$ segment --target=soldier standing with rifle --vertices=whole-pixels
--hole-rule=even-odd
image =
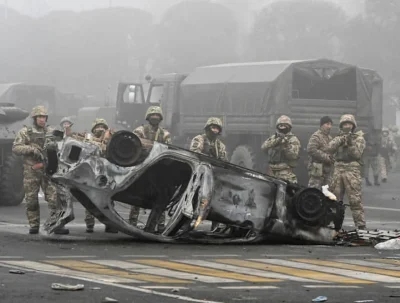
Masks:
[[[29,234],[38,234],[40,225],[40,211],[38,197],[39,191],[41,187],[48,203],[49,213],[50,217],[55,215],[57,210],[57,191],[55,186],[45,173],[43,162],[44,161],[43,150],[46,143],[46,134],[51,132],[50,128],[46,125],[48,117],[47,109],[43,106],[37,106],[32,109],[31,116],[33,123],[31,126],[24,126],[18,133],[14,141],[12,150],[15,154],[23,157],[24,163],[24,186],[26,206],[26,212],[30,227]],[[69,234],[69,229],[61,228],[54,231],[55,234]]]
[[[367,186],[372,186],[372,185],[369,179],[370,172],[370,168],[372,168],[374,183],[375,186],[380,186],[379,179],[378,161],[380,142],[380,133],[379,135],[374,132],[370,133],[365,136],[366,142],[366,146],[363,157],[364,167],[364,176]]]
[[[383,129],[382,127],[382,136],[380,149],[379,154],[379,165],[381,178],[383,183],[386,183],[388,178],[387,174],[391,169],[391,164],[390,157],[397,152],[397,147],[395,142],[394,141],[392,136],[390,136],[388,128],[384,127]]]

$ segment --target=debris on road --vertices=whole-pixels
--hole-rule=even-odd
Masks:
[[[344,231],[340,231],[335,239],[336,245],[349,246],[374,246],[378,249],[380,249],[375,246],[379,243],[381,244],[385,242],[390,240],[400,238],[400,232],[397,230],[391,231],[385,230],[381,230],[375,229],[377,230],[362,230]]]
[[[101,288],[99,287],[92,287],[89,289],[94,290],[101,290]]]
[[[180,292],[179,291],[179,289],[178,288],[175,288],[171,289],[171,292],[176,293]]]
[[[395,238],[384,242],[379,243],[376,245],[375,246],[376,249],[383,250],[399,250],[400,248],[400,240],[399,238]]]
[[[72,285],[70,284],[52,283],[51,286],[52,289],[57,290],[65,290],[72,291],[83,290],[85,285],[81,284]]]
[[[353,302],[357,303],[363,303],[374,302],[374,300],[358,300]]]
[[[9,273],[16,274],[21,274],[21,275],[25,274],[25,272],[21,270],[9,270]]]
[[[312,299],[312,302],[324,302],[328,300],[329,299],[325,296],[319,296],[316,298]]]
[[[105,297],[102,301],[102,303],[105,302],[103,303],[110,302],[118,302],[118,300],[108,297]]]

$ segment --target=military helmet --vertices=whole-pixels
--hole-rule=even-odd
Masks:
[[[291,129],[292,127],[292,122],[290,118],[291,117],[285,116],[287,115],[283,115],[279,117],[276,122],[276,127],[278,127],[278,125],[282,124],[286,124],[290,126]]]
[[[31,117],[33,118],[39,116],[46,116],[46,117],[48,116],[48,112],[46,108],[44,106],[40,105],[39,106],[35,106],[32,110],[31,113]]]
[[[208,126],[214,125],[220,128],[220,131],[222,131],[222,122],[220,118],[214,117],[209,117],[204,127],[205,130]]]
[[[71,124],[72,125],[73,123],[71,118],[69,117],[63,117],[60,122],[60,126],[63,127],[63,124],[67,122]]]
[[[357,124],[355,118],[352,114],[346,114],[342,115],[340,119],[339,126],[341,128],[343,123],[349,122],[349,123],[353,124],[354,127],[353,128],[354,130],[357,126]]]
[[[382,129],[382,133],[385,132],[389,133],[389,128],[387,127],[383,127]]]
[[[147,110],[145,115],[145,119],[148,120],[149,116],[155,114],[161,115],[160,116],[162,121],[163,119],[163,115],[162,110],[160,106],[150,106]]]
[[[93,134],[94,130],[96,127],[97,126],[101,124],[104,125],[106,130],[109,128],[108,124],[106,120],[102,118],[97,118],[93,121],[92,125],[92,129],[91,130]]]

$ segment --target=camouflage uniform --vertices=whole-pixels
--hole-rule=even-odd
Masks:
[[[261,149],[269,154],[269,163],[270,173],[273,177],[285,180],[293,183],[297,183],[297,178],[292,169],[297,166],[301,145],[299,139],[291,132],[292,124],[291,119],[287,116],[283,115],[276,121],[276,127],[282,124],[286,124],[290,127],[290,131],[286,134],[277,131],[276,133],[269,138],[262,144]]]
[[[400,159],[399,155],[400,151],[398,149],[397,151],[394,155],[393,153],[392,161],[393,171],[397,171],[400,170]],[[395,125],[391,128],[393,140],[395,141],[397,148],[400,144],[400,135],[398,132],[399,128]]]
[[[362,172],[366,182],[367,187],[372,185],[369,179],[370,172],[370,168],[372,168],[373,175],[374,179],[374,185],[378,186],[380,185],[379,180],[378,160],[380,141],[380,136],[377,135],[373,133],[365,136],[366,143],[366,147],[364,151],[363,158],[364,169]]]
[[[196,136],[192,140],[189,149],[194,152],[202,154],[224,161],[228,161],[228,159],[225,144],[216,136],[212,134],[211,127],[213,126],[218,127],[220,131],[219,135],[221,134],[223,125],[221,119],[214,117],[210,117],[207,121],[204,127],[204,133]],[[212,220],[211,231],[223,229],[226,226],[223,224],[217,224],[219,223]]]
[[[366,144],[362,131],[354,133],[354,130],[357,126],[354,116],[349,114],[344,114],[340,120],[340,134],[329,143],[328,151],[335,153],[335,160],[333,176],[330,191],[334,193],[338,198],[339,200],[343,200],[345,192],[347,192],[350,206],[352,212],[353,220],[357,228],[362,229],[366,227],[365,215],[362,202],[361,173],[362,165],[361,167],[362,157]],[[347,134],[344,132],[342,127],[347,121],[353,125],[351,132]]]
[[[397,147],[395,142],[393,138],[390,134],[388,128],[384,127],[382,130],[382,134],[381,145],[379,153],[379,169],[382,182],[386,182],[388,177],[387,172],[391,170],[391,164],[390,157],[397,152]]]
[[[227,156],[226,148],[224,144],[219,138],[212,138],[207,134],[207,130],[210,126],[214,125],[220,128],[220,131],[222,131],[222,121],[218,118],[212,117],[207,120],[204,128],[206,133],[195,136],[192,140],[189,149],[194,152],[201,153],[223,161],[228,161]]]
[[[308,157],[309,155],[308,168],[310,178],[308,185],[310,187],[322,189],[322,185],[330,184],[332,167],[333,163],[333,156],[325,151],[328,146],[332,138],[322,127],[312,135],[309,140],[307,147]]]
[[[148,125],[143,125],[136,128],[133,132],[140,138],[146,139],[166,144],[172,144],[171,136],[169,132],[158,125],[154,125],[146,124]],[[161,122],[163,118],[163,114],[161,108],[158,106],[150,106],[146,112],[145,118],[148,122],[151,115],[159,115],[161,120],[159,121]],[[132,206],[129,216],[129,221],[131,225],[137,226],[138,219],[140,212],[140,207]],[[164,211],[158,223],[159,229],[163,229],[165,225],[165,213]]]
[[[16,155],[23,156],[24,164],[24,186],[26,206],[26,214],[31,228],[30,233],[37,233],[40,226],[40,211],[38,197],[39,191],[41,187],[45,195],[45,199],[48,203],[49,213],[50,217],[56,214],[57,208],[57,192],[56,188],[45,173],[44,168],[32,169],[35,164],[43,163],[43,159],[42,152],[46,143],[46,134],[52,131],[47,127],[39,127],[36,123],[36,117],[41,116],[48,116],[47,109],[42,106],[37,106],[32,109],[31,116],[34,120],[33,126],[24,126],[17,134],[14,141],[12,150]]]

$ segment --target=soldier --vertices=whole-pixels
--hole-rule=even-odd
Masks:
[[[390,134],[392,137],[397,147],[399,146],[400,142],[400,135],[398,132],[398,127],[395,125],[393,125],[390,129]],[[399,157],[398,158],[399,152],[399,150],[396,151],[398,152],[393,153],[391,157],[391,161],[392,169],[393,171],[397,171],[400,167],[398,163]]]
[[[297,166],[301,145],[299,139],[291,132],[292,126],[291,119],[285,115],[281,115],[276,122],[276,133],[269,138],[262,144],[261,149],[269,155],[269,163],[270,173],[273,177],[282,179],[293,183],[297,183],[297,178],[292,169]]]
[[[140,138],[146,139],[166,144],[171,144],[172,142],[170,133],[165,129],[159,126],[159,125],[163,119],[163,115],[161,107],[157,106],[152,106],[147,109],[145,116],[145,119],[149,122],[147,125],[143,125],[136,128],[133,132]],[[129,221],[133,226],[137,226],[138,219],[140,212],[140,208],[132,205],[129,217]],[[158,232],[162,232],[165,228],[165,212],[164,211],[158,223]]]
[[[92,139],[94,141],[102,141],[105,135],[107,130],[109,130],[109,128],[108,124],[106,120],[101,118],[96,118],[93,122],[91,131],[94,136]],[[93,233],[93,231],[95,223],[95,218],[86,208],[85,210],[85,214],[86,232],[89,233]],[[105,227],[105,232],[110,233],[118,233],[118,231],[107,224]]]
[[[46,142],[46,134],[50,133],[50,129],[46,124],[48,117],[47,109],[43,106],[37,106],[32,109],[31,116],[33,120],[32,126],[24,126],[18,133],[14,141],[12,150],[15,154],[23,157],[24,165],[24,186],[26,206],[26,212],[30,227],[29,234],[38,234],[40,225],[40,210],[38,196],[40,188],[44,191],[45,199],[48,203],[49,213],[50,217],[54,216],[58,208],[57,201],[57,191],[55,186],[46,174],[43,164],[44,158],[43,152]],[[54,231],[55,234],[68,234],[69,230],[64,228],[60,228]]]
[[[366,147],[363,154],[364,172],[363,170],[365,180],[367,186],[372,186],[372,185],[369,179],[370,172],[370,168],[372,168],[373,175],[374,179],[374,186],[380,186],[379,179],[378,160],[380,141],[380,136],[374,133],[372,133],[365,136],[366,143]]]
[[[387,182],[387,177],[388,179],[387,172],[392,169],[391,168],[390,156],[396,153],[397,151],[397,147],[395,142],[394,141],[392,136],[390,136],[388,128],[384,127],[383,129],[382,127],[382,137],[380,149],[379,154],[379,166],[381,178],[383,183]]]
[[[189,149],[194,152],[200,153],[223,161],[228,161],[227,157],[226,148],[224,144],[218,137],[222,132],[222,122],[220,118],[214,117],[210,117],[207,121],[204,128],[204,133],[196,136],[192,140]],[[213,221],[211,227],[211,231],[221,230],[225,228],[225,224],[219,224]]]
[[[357,125],[354,116],[350,114],[346,114],[341,117],[339,126],[340,130],[340,134],[329,143],[328,151],[335,154],[335,161],[331,187],[330,191],[334,193],[338,198],[339,200],[343,200],[344,194],[346,191],[348,197],[354,223],[358,229],[365,229],[366,225],[365,216],[362,201],[361,183],[362,179],[361,175],[362,163],[362,156],[366,145],[362,131],[355,132]]]
[[[330,133],[333,121],[329,116],[325,116],[320,119],[320,129],[315,132],[310,138],[307,148],[308,156],[309,156],[308,169],[310,177],[308,186],[310,187],[317,188],[321,190],[323,185],[330,184],[332,167],[334,162],[334,159],[332,154],[326,152],[326,147],[327,149],[329,143],[332,139]]]
[[[222,121],[218,118],[212,117],[207,120],[204,129],[204,133],[193,138],[190,145],[190,150],[195,152],[204,154],[223,161],[228,161],[227,157],[226,148],[222,141],[218,137],[222,131]]]

